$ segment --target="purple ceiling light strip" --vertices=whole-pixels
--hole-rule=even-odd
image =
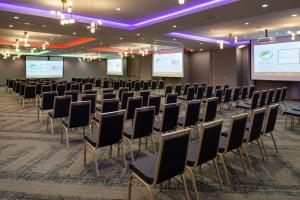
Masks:
[[[234,46],[248,44],[251,42],[247,40],[245,40],[236,42],[232,41],[230,41],[223,39],[218,39],[212,38],[201,36],[197,36],[184,33],[177,32],[173,32],[166,34],[168,36],[186,39],[199,41],[203,42],[214,43],[220,43],[221,40],[223,40],[224,44],[232,46]]]
[[[75,14],[72,14],[73,19],[84,23],[88,23],[93,22],[98,20],[102,20],[102,25],[104,26],[117,28],[129,30],[132,30],[147,26],[165,21],[187,15],[205,10],[240,1],[241,0],[206,0],[190,5],[186,6],[176,10],[172,10],[168,11],[163,14],[143,19],[134,23],[124,23],[117,20],[112,20],[83,16]],[[0,9],[5,11],[38,16],[50,18],[55,18],[55,16],[51,15],[50,11],[46,10],[28,7],[0,2]]]

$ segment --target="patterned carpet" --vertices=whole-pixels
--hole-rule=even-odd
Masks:
[[[55,122],[54,136],[46,131],[46,112],[42,116],[42,121],[37,121],[37,111],[32,104],[26,104],[24,110],[18,100],[7,94],[3,86],[0,91],[0,199],[83,199],[127,199],[128,170],[124,167],[122,157],[117,157],[116,148],[114,148],[113,159],[109,159],[109,148],[98,151],[100,177],[96,177],[94,165],[90,156],[88,154],[88,165],[83,167],[83,146],[81,140],[81,132],[71,133],[70,150],[66,150],[65,145],[60,143],[60,134],[62,130],[60,122]],[[250,158],[254,168],[247,176],[243,174],[239,157],[231,153],[227,158],[226,164],[228,165],[231,182],[231,186],[227,186],[221,191],[219,187],[214,169],[208,165],[203,166],[200,173],[197,173],[197,185],[202,199],[278,199],[300,199],[300,127],[299,123],[293,128],[284,129],[284,117],[280,114],[277,121],[275,134],[280,153],[276,154],[271,140],[266,139],[266,143],[269,160],[263,163],[257,145],[249,145]],[[165,183],[161,192],[155,189],[155,199],[184,199],[184,194],[182,184],[173,179],[170,184]],[[140,184],[136,182],[133,189],[133,199],[144,199],[145,190]],[[227,126],[231,112],[218,113],[218,118],[224,118]],[[141,152],[136,151],[134,155],[142,157],[152,150],[148,150],[143,147]],[[191,198],[194,195],[190,190]]]

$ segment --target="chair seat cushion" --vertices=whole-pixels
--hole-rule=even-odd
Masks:
[[[125,127],[124,130],[124,136],[128,138],[132,138],[133,132],[133,127]]]
[[[237,108],[248,109],[252,108],[251,107],[251,105],[243,103],[236,105]]]
[[[155,120],[153,125],[153,129],[158,132],[161,130],[161,122],[157,120]]]
[[[183,126],[185,121],[185,117],[181,116],[178,118],[178,125]]]
[[[155,170],[156,162],[156,156],[152,155],[144,158],[139,159],[130,164],[129,165],[129,169],[136,174],[147,183],[150,184],[154,183],[153,182]]]
[[[292,110],[288,109],[288,110],[283,112],[283,115],[290,115],[296,117],[300,117],[300,111],[294,110]]]
[[[97,142],[97,134],[90,134],[84,137],[85,141],[89,143],[93,146],[95,147]]]

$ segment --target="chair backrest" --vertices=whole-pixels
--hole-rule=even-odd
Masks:
[[[163,115],[161,128],[160,132],[164,133],[170,131],[172,131],[176,129],[178,120],[180,104],[176,103],[173,103],[169,104],[165,104],[164,106],[164,110]]]
[[[21,82],[17,82],[16,85],[15,93],[19,93],[20,91]]]
[[[69,119],[68,128],[75,128],[79,127],[88,126],[90,122],[90,118],[91,102],[89,101],[79,101],[75,102],[71,102],[70,106]]]
[[[108,88],[109,86],[109,81],[108,80],[104,80],[103,83],[103,88]]]
[[[207,122],[215,120],[217,108],[218,102],[218,98],[216,97],[211,97],[213,98],[208,98],[206,103],[204,111],[204,115],[203,122]]]
[[[37,83],[36,86],[36,95],[40,95],[42,91],[42,85],[44,84],[40,83]]]
[[[262,90],[261,92],[259,104],[259,107],[264,107],[266,105],[267,91],[266,90]]]
[[[89,83],[90,83],[94,84],[95,82],[95,78],[90,78]]]
[[[145,91],[140,91],[140,95],[142,98],[142,106],[147,106],[149,97],[150,95],[150,91],[148,90],[143,90]],[[147,83],[146,81],[144,84]]]
[[[91,101],[91,112],[93,115],[96,111],[96,103],[97,95],[95,94],[84,94],[81,96],[81,100],[84,101]]]
[[[158,85],[159,89],[164,89],[164,80],[160,80],[159,83],[159,87]]]
[[[85,83],[84,86],[84,91],[88,90],[92,90],[93,88],[93,84],[91,83]]]
[[[115,90],[119,90],[120,86],[120,81],[114,81],[113,84],[113,89]]]
[[[135,83],[134,90],[136,91],[140,91],[141,87],[141,82],[140,81],[136,81]]]
[[[168,94],[172,93],[172,85],[167,85],[165,89],[165,98],[167,95]]]
[[[245,132],[248,115],[248,113],[244,113],[236,116],[233,116],[232,119],[231,124],[229,129],[227,138],[228,138],[226,143],[224,152],[226,152],[234,150],[239,148],[242,146]]]
[[[226,88],[225,90],[224,97],[224,101],[222,102],[227,103],[231,100],[232,88]]]
[[[41,93],[48,92],[52,91],[51,86],[52,85],[42,85],[41,92]]]
[[[134,117],[135,111],[137,108],[141,108],[142,106],[142,97],[140,96],[136,96],[138,97],[130,97],[128,98],[127,107],[126,119],[133,119]]]
[[[265,108],[261,108],[253,111],[252,113],[249,132],[250,133],[248,139],[247,137],[247,142],[251,142],[259,138],[263,130],[263,126],[265,113]]]
[[[143,85],[142,89],[144,90],[148,90],[149,88],[149,82],[144,82]]]
[[[58,96],[63,96],[65,91],[66,91],[66,84],[58,84],[56,89],[58,93]]]
[[[155,90],[157,87],[157,81],[156,80],[152,80],[151,85],[151,90]]]
[[[206,89],[206,98],[211,98],[212,96],[213,90],[213,86],[207,86]]]
[[[134,128],[133,134],[131,138],[133,139],[145,137],[150,135],[152,132],[154,120],[155,108],[156,107],[153,106],[149,107],[137,108],[135,111],[133,126]]]
[[[215,97],[219,98],[218,99],[218,104],[222,102],[223,92],[223,90],[221,89],[216,89]]]
[[[42,110],[46,110],[53,109],[54,103],[54,99],[56,95],[57,97],[57,92],[55,91],[51,91],[47,92],[43,92],[42,95],[42,101],[41,108]]]
[[[82,78],[76,78],[76,82],[82,82]]]
[[[287,92],[287,87],[283,87],[282,90],[280,101],[282,102],[285,101],[286,96]]]
[[[54,82],[52,83],[51,84],[51,90],[53,91],[57,91],[57,84],[58,83]]]
[[[204,95],[204,93],[205,87],[203,86],[199,86],[197,90],[196,99],[200,100],[203,99]]]
[[[69,91],[65,91],[65,95],[71,95],[72,97],[72,102],[77,102],[78,101],[78,97],[79,93],[78,90],[71,90]]]
[[[245,86],[242,88],[241,96],[240,99],[243,100],[245,100],[247,98],[248,88],[249,87]]]
[[[112,92],[108,93],[103,93],[102,98],[103,99],[112,99],[116,98],[116,93]]]
[[[267,108],[266,112],[265,125],[264,130],[264,134],[268,133],[273,131],[275,127],[277,116],[279,108],[279,104],[273,104],[275,105],[271,105]]]
[[[104,113],[118,111],[119,109],[119,99],[117,98],[113,99],[107,99],[103,100],[102,105],[102,107],[101,112]]]
[[[234,93],[233,96],[232,101],[238,101],[240,96],[241,90],[241,88],[237,87],[234,89]]]
[[[159,136],[159,147],[155,170],[154,175],[153,185],[156,185],[183,173],[185,170],[188,151],[190,134],[192,129],[184,129],[181,130],[162,135]]]
[[[130,81],[128,82],[126,82],[125,87],[128,88],[129,92],[131,90],[132,86],[132,82]]]
[[[184,127],[187,127],[196,125],[198,122],[200,110],[201,102],[200,100],[193,100],[191,101],[187,101],[187,107],[185,116]]]
[[[252,98],[251,105],[250,109],[252,110],[256,108],[257,108],[259,99],[260,93],[259,91],[255,91],[253,94]]]
[[[179,97],[181,94],[182,87],[181,89],[182,85],[181,84],[177,84],[175,85],[175,89],[174,93],[176,93]]]
[[[184,88],[183,95],[187,95],[188,88],[192,85],[190,83],[186,83],[184,86]]]
[[[21,84],[20,86],[19,95],[22,96],[23,96],[25,92],[25,88],[26,84]]]
[[[168,93],[166,96],[165,100],[165,104],[176,103],[177,101],[177,94],[173,93]]]
[[[268,92],[267,97],[267,101],[266,105],[271,105],[273,101],[274,93],[274,89],[269,89]]]
[[[223,95],[225,95],[226,90],[227,88],[228,90],[229,86],[227,83],[225,86],[224,84],[223,91],[224,92]]]
[[[78,83],[74,84],[71,84],[71,86],[70,90],[73,90],[80,91],[80,84]]]
[[[36,85],[26,85],[25,88],[24,94],[24,98],[35,98],[36,96]]]
[[[201,125],[201,131],[199,134],[199,146],[195,155],[196,159],[194,163],[194,167],[205,163],[216,158],[218,151],[219,140],[220,138],[223,122],[223,120],[217,120],[211,122],[205,123]]]
[[[193,86],[195,89],[195,93],[196,95],[199,85],[198,83],[194,83]]]
[[[186,100],[189,101],[194,99],[195,89],[194,87],[189,87],[187,91],[187,93]]]
[[[104,88],[102,91],[103,94],[107,93],[111,93],[114,92],[113,88]]]
[[[278,103],[280,99],[282,91],[282,88],[276,88],[274,100],[274,103]]]
[[[67,95],[65,96],[55,96],[54,100],[54,104],[53,117],[56,118],[60,118],[67,117],[69,114],[70,104],[72,100],[72,96],[71,95]]]
[[[158,115],[160,111],[161,97],[159,96],[149,96],[147,107],[148,105],[148,107],[153,106],[155,107],[155,115]]]
[[[95,87],[100,88],[101,86],[101,79],[96,79],[95,82]]]
[[[132,97],[134,96],[134,92],[132,91],[125,91],[122,93],[121,104],[121,109],[126,109],[127,107],[128,98]]]
[[[253,85],[249,87],[248,98],[252,98],[253,96],[253,94],[255,90],[255,86]]]
[[[99,130],[97,139],[96,148],[101,147],[103,147],[119,143],[121,140],[123,135],[125,111],[122,110],[118,111],[105,113],[101,113],[100,115],[99,122]]]

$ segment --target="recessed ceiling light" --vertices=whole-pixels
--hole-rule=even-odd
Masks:
[[[121,38],[123,37],[119,38],[121,40],[124,38]]]
[[[45,25],[45,24],[41,26],[43,27],[48,27]]]
[[[104,43],[101,42],[98,44],[102,45]]]
[[[137,36],[140,36],[139,32],[138,34],[137,32]]]
[[[202,47],[200,50],[201,51],[203,51]]]
[[[10,28],[15,27],[13,25],[9,25]]]
[[[122,9],[118,7],[119,8],[114,9],[117,11],[120,11]]]
[[[269,6],[268,4],[263,4],[262,7],[265,8]]]
[[[178,26],[176,25],[171,26],[174,28],[175,28]]]
[[[27,22],[23,23],[26,25],[31,25],[31,23]]]
[[[57,36],[59,36],[59,37],[63,35],[58,34]]]
[[[173,41],[176,41],[175,37],[174,39],[173,37]]]
[[[246,25],[247,25],[251,24],[248,22],[243,23]]]
[[[290,16],[295,17],[297,16],[297,14],[293,14]]]
[[[203,42],[200,42],[200,45],[203,45]]]
[[[19,17],[17,16],[15,16],[14,19],[19,19]]]
[[[179,4],[184,4],[185,2],[185,0],[179,0],[179,2],[178,0]]]
[[[73,35],[76,35],[78,33],[74,32],[73,31]]]

